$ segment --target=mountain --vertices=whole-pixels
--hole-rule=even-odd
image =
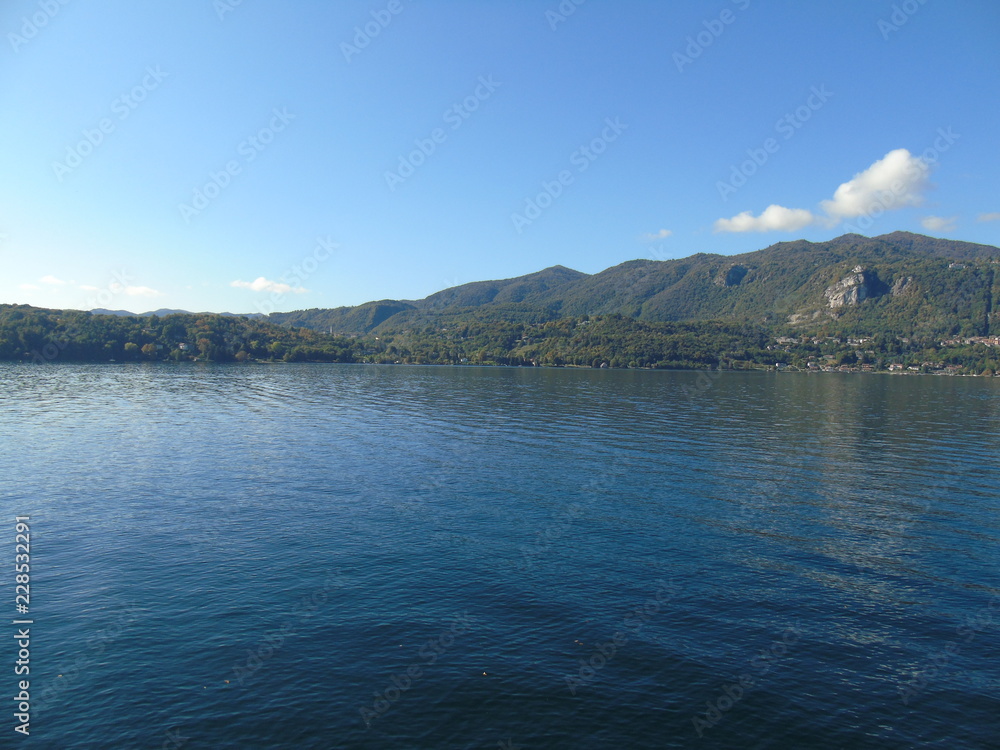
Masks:
[[[596,315],[618,315],[649,322],[739,321],[810,331],[857,333],[891,330],[903,335],[988,334],[998,326],[992,319],[1000,296],[1000,248],[928,237],[903,231],[870,238],[851,233],[820,244],[803,240],[780,243],[761,250],[733,256],[700,253],[685,258],[662,261],[632,260],[592,275],[558,266],[513,279],[476,282],[447,289],[420,300],[384,300],[353,307],[270,314],[271,322],[351,335],[400,330],[441,320],[459,321],[470,316],[531,322]]]
[[[568,285],[588,278],[587,274],[560,266],[555,266],[524,276],[506,280],[475,282],[447,289],[427,297],[415,305],[422,310],[439,310],[454,307],[473,307],[490,304],[494,305],[516,303],[523,303],[530,300],[544,303],[547,299],[558,296]]]
[[[285,313],[273,313],[268,316],[269,321],[289,327],[304,327],[319,331],[334,331],[354,335],[370,332],[384,322],[400,313],[415,309],[414,304],[406,301],[383,300],[383,301],[365,303],[359,306],[328,309],[316,308]]]
[[[379,300],[356,306],[251,316],[178,313],[167,309],[136,316],[0,305],[0,360],[118,362],[363,362],[372,363],[636,368],[785,369],[990,375],[1000,371],[1000,326],[995,313],[1000,295],[1000,248],[897,232],[872,238],[851,234],[818,244],[800,240],[734,256],[700,254],[668,261],[632,260],[592,275],[559,266],[511,279],[476,282],[446,289],[419,300]]]
[[[264,317],[261,313],[235,314],[227,312],[219,313],[192,313],[189,311],[178,309],[169,309],[163,308],[153,311],[141,313],[135,313],[124,310],[113,310],[96,308],[88,312],[94,315],[108,315],[124,317],[151,317],[155,316],[160,317],[177,314],[188,315],[220,315],[224,317],[240,317],[253,318]]]
[[[528,298],[535,300],[557,292],[564,285],[587,278],[587,274],[560,266],[556,266],[525,276],[503,280],[475,282],[443,290],[419,301],[397,300],[384,300],[365,303],[359,306],[328,309],[314,309],[283,313],[271,313],[269,320],[287,326],[312,328],[316,330],[357,335],[370,332],[389,320],[398,325],[429,312],[449,312],[455,309],[474,308],[488,305],[498,307],[522,302]]]

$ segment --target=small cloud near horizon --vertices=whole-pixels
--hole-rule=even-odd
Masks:
[[[1000,212],[993,212],[989,213],[985,213],[981,214],[976,219],[981,222],[1000,221]]]
[[[928,216],[921,219],[921,224],[927,231],[942,232],[949,232],[955,230],[957,217],[948,217]]]
[[[650,242],[665,239],[669,237],[673,234],[672,230],[662,229],[654,233],[644,233],[641,237],[642,241]]]
[[[127,296],[153,298],[163,296],[165,295],[161,292],[146,286],[126,286],[123,291]]]
[[[59,286],[65,285],[69,282],[67,282],[51,275],[47,275],[38,280],[41,282],[48,285]]]
[[[309,291],[302,287],[293,287],[288,284],[267,279],[262,276],[256,279],[252,282],[237,280],[230,283],[232,287],[249,289],[256,292],[291,293],[301,294]]]
[[[23,283],[19,285],[20,290],[31,291],[37,291],[42,288],[33,284],[27,283]]]
[[[878,209],[882,212],[921,204],[929,184],[929,164],[903,148],[891,151],[864,170],[855,174],[852,179],[839,185],[831,199],[821,201],[820,205],[825,215],[817,214],[807,209],[794,209],[772,204],[756,218],[749,210],[728,219],[718,219],[714,225],[714,232],[742,232],[795,231],[816,223],[831,228],[845,220],[856,218]]]

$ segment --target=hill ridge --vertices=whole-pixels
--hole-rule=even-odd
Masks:
[[[352,335],[432,323],[435,317],[477,313],[511,320],[618,314],[648,322],[727,320],[820,327],[831,320],[858,330],[890,324],[909,330],[921,322],[925,331],[990,333],[994,300],[1000,297],[993,266],[1000,258],[1000,248],[903,232],[896,232],[872,237],[849,233],[819,244],[801,239],[776,243],[763,249],[735,255],[701,253],[670,260],[632,259],[590,275],[559,265],[510,279],[476,281],[441,290],[420,300],[384,300],[347,307],[270,314],[270,322]],[[829,291],[861,265],[868,275],[841,296]]]

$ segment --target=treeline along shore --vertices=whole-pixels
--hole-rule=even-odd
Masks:
[[[258,318],[204,314],[172,314],[161,317],[108,315],[0,304],[0,360],[44,364],[60,362],[116,363],[123,362],[303,362],[581,367],[645,369],[756,369],[992,375],[1000,369],[1000,338],[986,336],[917,338],[881,333],[869,336],[783,335],[764,325],[713,321],[674,323],[644,322],[618,315],[516,321],[475,312],[445,320],[411,320],[408,328],[361,335],[333,335],[299,327],[286,327]]]

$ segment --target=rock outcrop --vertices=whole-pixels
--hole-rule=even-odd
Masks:
[[[727,269],[724,273],[720,272],[715,278],[714,283],[719,286],[731,287],[739,285],[749,273],[749,269],[742,265],[734,264]]]
[[[824,293],[830,308],[837,308],[849,305],[857,305],[867,299],[880,297],[886,293],[887,287],[878,277],[875,272],[860,266],[855,266],[850,273],[838,282],[827,288]]]
[[[891,289],[891,295],[895,297],[910,292],[913,288],[913,277],[899,277],[894,282]]]

